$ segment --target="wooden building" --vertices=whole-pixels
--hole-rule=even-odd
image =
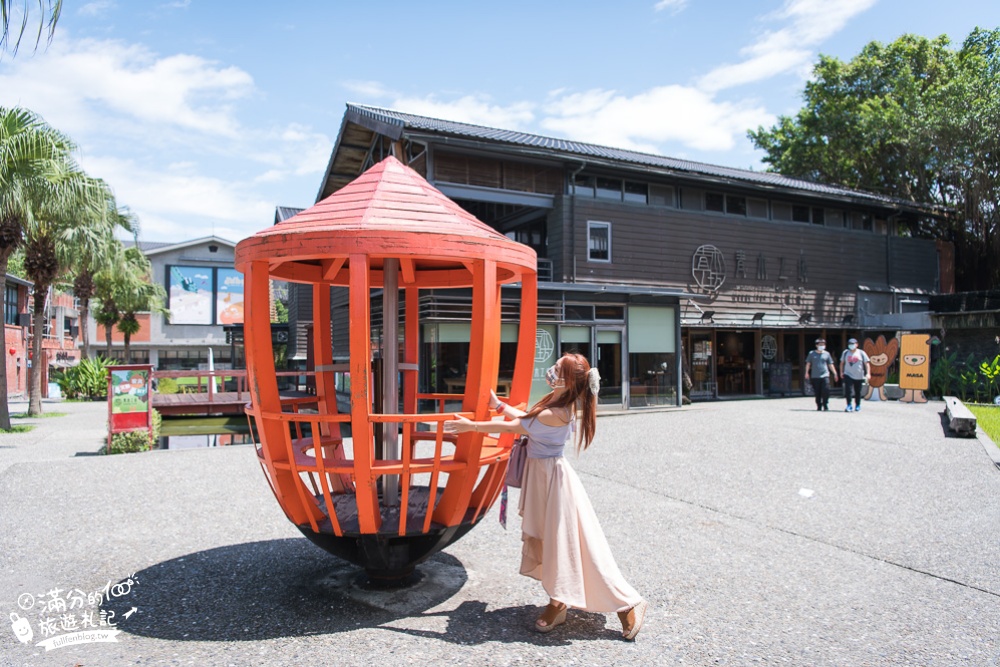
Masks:
[[[388,154],[395,155],[481,221],[536,250],[539,258],[538,369],[542,371],[563,350],[578,350],[592,359],[602,374],[601,404],[614,409],[680,403],[683,371],[690,375],[693,398],[802,392],[802,360],[816,337],[823,335],[837,354],[848,337],[878,329],[880,316],[925,308],[928,298],[950,284],[952,255],[938,243],[900,235],[911,223],[936,213],[928,207],[875,194],[788,178],[778,174],[742,170],[349,104],[316,201],[331,195]],[[461,385],[465,370],[457,363],[468,348],[469,300],[428,296],[421,301],[422,351],[432,362],[421,381],[427,391],[448,391]],[[346,302],[334,295],[334,355],[346,357]],[[505,335],[515,336],[519,295],[516,288],[503,289]]]

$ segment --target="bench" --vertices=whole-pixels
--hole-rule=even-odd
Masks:
[[[977,418],[957,397],[949,396],[945,396],[944,400],[946,404],[946,414],[949,424],[949,428],[960,435],[975,437],[977,426]]]

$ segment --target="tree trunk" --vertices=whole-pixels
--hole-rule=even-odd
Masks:
[[[82,358],[91,359],[90,351],[89,330],[89,299],[80,299],[80,308],[79,327],[82,340]]]
[[[124,343],[124,362],[126,365],[131,363],[130,350],[130,344],[131,334],[127,333],[123,333]]]
[[[42,356],[42,344],[44,336],[45,310],[47,287],[42,291],[37,283],[34,288],[34,299],[32,323],[32,362],[29,377],[29,399],[28,416],[42,415],[41,386],[43,361]]]
[[[106,354],[106,359],[111,359],[112,355],[112,330],[113,324],[105,325]]]
[[[4,341],[4,348],[1,352],[4,357],[4,362],[0,366],[0,430],[11,430],[11,425],[8,401],[8,387],[6,365],[6,338]],[[6,295],[6,274],[10,252],[4,251],[0,253],[0,280],[3,284],[4,290],[4,295]],[[0,312],[6,322],[6,314],[5,310],[6,299],[4,299],[4,304],[0,306]]]

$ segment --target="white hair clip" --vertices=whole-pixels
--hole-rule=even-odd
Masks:
[[[599,392],[600,386],[600,375],[597,368],[591,368],[588,372],[588,379],[590,391],[596,396]]]

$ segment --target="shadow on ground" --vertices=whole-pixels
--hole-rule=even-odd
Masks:
[[[530,630],[541,607],[524,606],[487,610],[487,602],[465,601],[452,610],[428,612],[456,594],[469,579],[462,563],[447,553],[437,553],[418,569],[424,581],[410,589],[382,591],[370,589],[362,569],[328,555],[302,537],[234,545],[198,552],[159,563],[112,584],[111,594],[101,607],[122,632],[173,641],[257,641],[277,638],[332,634],[369,627],[464,645],[486,642],[528,642],[544,645],[559,645],[581,639],[608,639],[618,634],[605,628],[605,615],[571,611],[567,622],[558,632],[543,635]]]
[[[233,545],[198,552],[163,562],[133,574],[130,593],[108,599],[102,606],[124,632],[163,639],[201,641],[246,641],[342,632],[365,626],[376,626],[399,617],[391,612],[358,601],[351,596],[351,587],[359,588],[364,579],[363,570],[338,559],[317,548],[303,537]],[[437,554],[429,560],[458,569],[462,574],[453,587],[442,587],[425,600],[426,608],[432,608],[455,594],[466,581],[461,564],[448,554]],[[133,607],[137,610],[126,619],[125,615]]]

